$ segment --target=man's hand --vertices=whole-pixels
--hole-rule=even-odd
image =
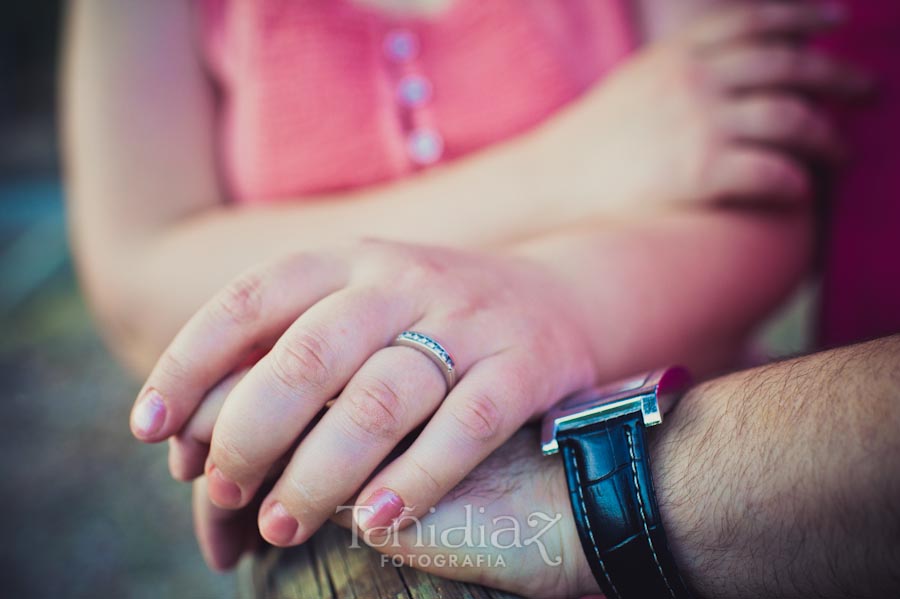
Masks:
[[[374,530],[368,534],[357,530],[358,538],[385,554],[384,563],[403,564],[449,578],[482,584],[531,597],[570,597],[599,592],[581,548],[570,507],[564,470],[558,456],[548,458],[541,455],[537,430],[526,426],[472,472],[454,489],[419,519],[410,518],[407,527],[399,531],[391,529]],[[351,526],[350,511],[342,511],[333,519],[344,526]]]
[[[900,335],[864,344],[825,352],[730,375],[702,385],[690,392],[660,426],[650,430],[653,474],[662,520],[682,575],[701,597],[892,597],[900,595],[900,375]],[[536,436],[525,430],[506,443],[420,521],[422,531],[433,525],[436,535],[464,523],[465,506],[473,505],[474,527],[485,526],[488,533],[510,522],[493,523],[494,517],[511,516],[525,533],[529,516],[538,513],[563,515],[541,538],[550,557],[563,556],[558,566],[543,560],[536,544],[502,549],[496,546],[451,548],[418,543],[416,526],[399,532],[396,546],[374,537],[376,548],[418,568],[428,563],[421,555],[433,557],[426,569],[437,574],[486,584],[530,596],[577,596],[597,591],[575,531],[561,462],[557,457],[541,458]],[[434,566],[437,554],[476,557],[480,552],[494,558],[468,567]],[[504,558],[505,567],[497,567],[497,555]]]

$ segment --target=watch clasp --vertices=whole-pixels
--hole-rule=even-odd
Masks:
[[[669,411],[690,385],[691,378],[687,370],[681,367],[668,367],[620,383],[580,391],[564,399],[545,416],[542,425],[542,452],[546,455],[551,455],[559,451],[557,436],[560,431],[572,429],[640,410],[645,427],[655,426],[662,422],[663,414]]]

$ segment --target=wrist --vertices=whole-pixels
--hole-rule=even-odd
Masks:
[[[601,374],[600,366],[609,363],[610,359],[602,336],[595,333],[606,325],[602,320],[607,316],[596,309],[596,299],[592,282],[586,281],[583,270],[573,268],[573,264],[584,258],[580,247],[576,247],[577,251],[573,252],[570,241],[576,246],[580,245],[578,238],[584,236],[584,229],[577,231],[557,231],[551,234],[522,241],[500,248],[499,253],[512,261],[519,269],[526,270],[552,308],[555,315],[573,324],[583,347],[583,354],[588,356],[592,365],[593,375],[583,384],[588,385],[598,381]]]
[[[562,560],[560,567],[565,570],[560,578],[566,588],[560,589],[560,595],[576,597],[598,594],[601,590],[593,575],[579,539],[570,502],[566,477],[562,462],[559,456],[541,458],[547,465],[545,473],[547,480],[547,487],[550,491],[551,501],[555,512],[562,515],[558,528],[560,553]]]
[[[710,524],[719,520],[721,508],[728,508],[729,497],[722,487],[716,470],[709,465],[715,461],[698,457],[698,452],[712,441],[708,432],[727,425],[727,400],[717,388],[707,383],[690,390],[673,411],[668,414],[665,425],[648,431],[648,447],[652,465],[652,474],[660,517],[666,531],[669,547],[682,578],[688,587],[701,596],[708,596],[710,589],[706,586],[703,574],[710,559],[717,559],[704,551],[721,545],[721,540],[708,535],[716,529]]]
[[[645,429],[661,423],[663,414],[668,413],[690,384],[690,374],[681,367],[667,367],[630,377],[605,386],[591,388],[567,397],[546,414],[542,424],[541,447],[545,455],[557,454],[562,457],[574,524],[591,572],[605,595],[616,597],[670,596],[687,599],[692,596],[680,576],[664,530],[651,478],[652,474]]]

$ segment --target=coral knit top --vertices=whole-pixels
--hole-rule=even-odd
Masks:
[[[199,0],[199,24],[204,58],[221,91],[219,123],[222,174],[231,198],[240,203],[264,202],[363,186],[403,177],[429,166],[455,159],[530,129],[587,89],[628,54],[632,46],[625,0],[454,0],[445,11],[435,17],[400,17],[346,0]]]
[[[202,56],[220,92],[218,124],[221,173],[231,199],[242,204],[261,203],[350,189],[393,180],[460,157],[533,128],[594,84],[633,50],[630,0],[454,0],[446,11],[435,17],[402,18],[346,0],[197,0]],[[900,141],[900,4],[843,0],[850,7],[851,22],[828,42],[833,50],[870,68],[882,84],[881,102],[848,116],[843,123],[854,157],[838,180],[826,242],[821,342],[835,344],[900,331]]]

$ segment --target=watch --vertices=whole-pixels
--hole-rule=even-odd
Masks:
[[[681,578],[669,548],[660,518],[654,491],[644,429],[661,423],[663,414],[672,408],[690,384],[691,378],[685,369],[671,366],[612,385],[585,390],[565,398],[544,417],[541,438],[543,454],[562,453],[573,512],[580,540],[595,577],[607,599],[690,598],[691,594]]]

